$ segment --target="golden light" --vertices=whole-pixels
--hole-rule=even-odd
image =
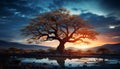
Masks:
[[[88,45],[86,44],[74,44],[74,48],[75,47],[79,49],[84,50],[88,49]]]
[[[90,44],[78,43],[80,42],[76,43],[71,43],[67,42],[65,45],[65,48],[68,48],[73,47],[77,49],[88,50],[90,48],[101,46],[105,44],[115,44],[120,42],[118,42],[113,40],[114,38],[118,38],[120,36],[110,37],[106,35],[99,35],[98,37],[97,35],[97,40],[89,40]],[[44,46],[53,47],[57,48],[58,44],[59,46],[59,41],[58,40],[54,40],[52,41],[46,41],[39,44],[37,45]],[[20,43],[27,44],[26,39],[22,40],[16,40],[12,41],[15,42],[15,41]],[[88,41],[88,40],[87,39],[87,41]]]

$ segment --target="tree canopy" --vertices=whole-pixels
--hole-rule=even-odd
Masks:
[[[54,10],[47,12],[41,14],[36,17],[31,19],[29,24],[22,29],[22,33],[25,35],[30,36],[32,40],[59,40],[61,45],[62,42],[63,46],[66,42],[77,42],[75,41],[83,42],[87,42],[82,39],[88,38],[86,39],[92,39],[92,40],[96,39],[96,35],[97,35],[99,34],[95,31],[94,31],[92,26],[86,21],[81,18],[80,17],[80,16],[75,15],[71,15],[69,11],[68,10],[64,8],[59,8],[61,9]]]

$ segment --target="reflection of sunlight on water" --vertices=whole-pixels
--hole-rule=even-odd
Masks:
[[[51,59],[53,60],[46,58],[41,59],[29,58],[22,58],[21,61],[22,59],[22,63],[37,63],[35,64],[39,63],[38,64],[40,63],[44,63],[57,66],[59,65],[60,67],[60,64],[64,65],[68,67],[81,67],[86,63],[87,66],[100,66],[102,63],[107,64],[116,64],[120,61],[117,59],[107,59],[103,60],[102,58],[83,58],[73,59],[69,59],[61,60],[64,58],[55,59]],[[65,64],[64,62],[65,60]]]
[[[107,61],[108,64],[115,64],[119,63],[119,61],[114,59]]]
[[[40,59],[30,58],[26,58],[22,60],[22,63],[34,63],[32,62],[37,63],[44,63],[51,64],[58,65],[57,61],[55,60],[50,60],[47,58]]]
[[[80,62],[93,62],[102,61],[104,59],[100,58],[81,58],[77,61]]]
[[[82,66],[83,66],[85,62],[87,62],[87,66],[96,66],[94,64],[99,62],[97,61],[102,61],[102,59],[101,58],[97,59],[99,58],[82,58],[78,59],[70,59],[72,60],[68,59],[65,60],[66,62],[65,66],[68,66],[70,64],[74,67],[79,66],[77,65]]]
[[[65,62],[65,66],[67,66],[72,65],[69,67],[75,67],[79,65],[80,66],[84,64],[80,62],[74,62],[79,59],[73,59],[69,60],[71,59],[66,59]]]

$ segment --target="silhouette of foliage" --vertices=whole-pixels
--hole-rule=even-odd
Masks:
[[[89,42],[82,40],[86,38],[94,40],[95,38],[96,40],[96,35],[97,35],[99,34],[95,31],[94,31],[92,26],[87,23],[88,22],[83,20],[83,19],[76,15],[70,15],[69,11],[68,10],[64,8],[60,8],[60,9],[49,11],[51,12],[48,12],[41,14],[34,18],[30,20],[30,23],[22,29],[22,32],[23,34],[31,37],[31,38],[27,40],[31,42],[29,43],[36,41],[36,43],[38,43],[42,41],[49,40],[58,40],[60,43],[58,47],[57,46],[57,51],[62,53],[63,51],[64,53],[64,46],[66,42],[71,42],[73,43],[77,41],[87,43]]]
[[[110,54],[111,51],[107,48],[101,47],[103,48],[99,48],[97,51],[98,53],[103,54]]]

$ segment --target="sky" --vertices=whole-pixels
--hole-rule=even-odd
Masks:
[[[120,0],[0,0],[0,40],[10,41],[19,42],[24,42],[26,38],[22,35],[21,34],[20,29],[21,29],[26,25],[28,24],[30,19],[33,18],[38,15],[42,13],[50,11],[55,9],[62,8],[60,7],[68,9],[70,12],[70,14],[75,14],[83,18],[83,19],[88,21],[89,23],[90,24],[94,26],[95,30],[99,32],[101,34],[97,36],[98,40],[94,41],[92,41],[90,46],[98,46],[103,44],[107,44],[120,43],[120,12]],[[49,42],[45,42],[47,43],[41,43],[41,45],[49,45]],[[56,46],[55,42],[53,41],[51,45]],[[59,43],[58,41],[57,43]]]

